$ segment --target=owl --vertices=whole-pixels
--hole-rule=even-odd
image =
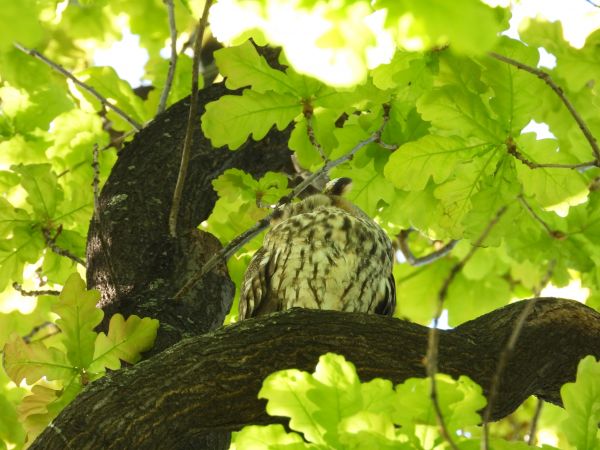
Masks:
[[[295,307],[373,313],[392,316],[395,308],[395,285],[392,271],[394,253],[391,241],[381,227],[359,208],[341,195],[349,189],[351,179],[340,178],[331,181],[323,192],[285,206],[273,214],[270,229],[266,235],[262,246],[254,255],[246,271],[241,290],[239,310],[241,320]]]

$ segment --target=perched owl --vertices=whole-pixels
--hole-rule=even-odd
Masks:
[[[392,316],[395,306],[395,285],[392,273],[394,254],[391,242],[385,232],[363,211],[341,196],[349,187],[351,179],[341,178],[328,183],[324,193],[311,196],[297,203],[288,204],[274,215],[270,230],[266,235],[262,246],[254,255],[246,271],[241,291],[239,310],[240,320],[294,307],[375,313]]]

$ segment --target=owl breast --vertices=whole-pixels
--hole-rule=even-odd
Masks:
[[[295,307],[376,313],[392,315],[395,304],[395,288],[392,275],[393,253],[391,242],[383,230],[362,211],[340,207],[331,204],[319,205],[310,204],[311,210],[302,211],[302,205],[296,206],[292,214],[273,226],[266,236],[262,248],[256,254],[249,267],[243,284],[240,305],[240,318],[250,317]]]

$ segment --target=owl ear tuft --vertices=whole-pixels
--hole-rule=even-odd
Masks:
[[[342,196],[350,191],[352,187],[352,179],[347,177],[343,177],[339,178],[335,178],[327,183],[324,189],[324,194],[329,195]]]

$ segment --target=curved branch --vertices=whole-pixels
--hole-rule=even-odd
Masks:
[[[239,429],[247,424],[263,424],[282,420],[265,415],[265,402],[256,398],[263,379],[274,371],[294,367],[312,372],[320,355],[329,352],[341,353],[356,366],[362,381],[382,376],[398,384],[410,377],[424,377],[426,373],[422,360],[426,353],[428,328],[393,318],[355,313],[295,309],[241,322],[205,335],[186,340],[142,363],[92,383],[54,422],[34,443],[30,449],[64,449],[66,443],[72,448],[167,448],[171,449],[186,448],[208,434]],[[495,421],[510,413],[532,394],[552,403],[561,404],[559,387],[575,378],[578,361],[589,353],[600,358],[600,314],[580,303],[563,299],[539,298],[524,323],[513,353],[502,375],[490,418]],[[466,374],[481,385],[487,396],[500,354],[505,347],[516,321],[530,302],[522,301],[494,311],[449,331],[441,331],[439,338],[439,371],[455,376]],[[215,448],[208,445],[193,448]]]

